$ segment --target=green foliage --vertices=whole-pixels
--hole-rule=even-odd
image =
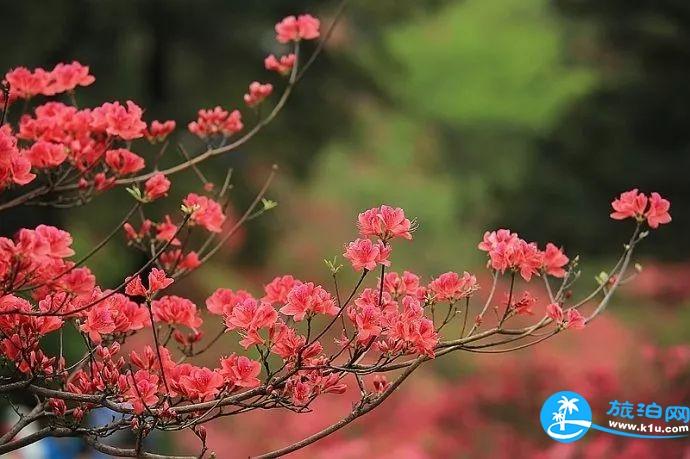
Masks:
[[[565,48],[564,26],[549,8],[546,0],[515,0],[493,1],[469,0],[451,4],[438,13],[390,31],[385,38],[385,44],[399,66],[384,79],[392,94],[409,108],[427,116],[457,125],[476,125],[480,124],[516,126],[538,130],[548,127],[565,105],[591,88],[595,78],[590,70],[567,63]],[[383,76],[373,61],[370,70]]]

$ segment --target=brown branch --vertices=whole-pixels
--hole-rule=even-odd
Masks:
[[[10,430],[1,437],[0,438],[0,444],[5,444],[10,441],[25,427],[41,417],[43,415],[43,411],[44,407],[43,403],[38,403],[29,413],[20,417]]]
[[[138,451],[135,449],[129,449],[112,446],[102,443],[92,436],[84,435],[85,442],[98,451],[115,457],[134,457],[148,459],[197,459],[196,456],[181,456],[161,455],[142,451]]]
[[[358,418],[370,412],[388,398],[404,381],[408,377],[425,361],[429,359],[427,356],[420,356],[378,397],[367,404],[362,404],[357,407],[346,417],[319,432],[308,437],[291,445],[257,456],[256,459],[267,459],[279,457],[293,452],[303,448],[325,437],[330,435],[346,426]]]
[[[54,427],[50,426],[41,429],[36,432],[15,440],[11,441],[0,446],[0,455],[2,455],[19,449],[34,443],[44,438],[51,437],[69,437],[78,436],[81,434],[71,429]]]

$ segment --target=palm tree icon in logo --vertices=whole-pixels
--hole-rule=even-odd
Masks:
[[[566,420],[566,416],[578,411],[577,402],[580,400],[577,398],[569,398],[564,395],[563,394],[558,402],[559,410],[553,413],[553,417],[552,419],[560,424],[560,430],[563,431],[565,430]]]
[[[561,391],[555,393],[548,397],[542,406],[540,413],[540,421],[543,428],[549,437],[557,441],[566,443],[575,441],[582,437],[592,425],[592,415],[591,408],[586,399],[579,394],[569,391]]]

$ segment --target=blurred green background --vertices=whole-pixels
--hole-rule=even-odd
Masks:
[[[383,202],[405,208],[421,225],[412,244],[399,244],[393,263],[431,276],[448,270],[477,269],[484,261],[475,246],[485,230],[508,226],[529,240],[554,241],[570,253],[607,261],[627,238],[627,226],[609,219],[610,201],[620,192],[635,187],[660,193],[672,201],[673,223],[656,232],[642,247],[642,258],[677,264],[689,261],[690,84],[690,3],[679,0],[604,1],[590,0],[377,0],[352,0],[323,55],[316,61],[277,120],[239,151],[204,164],[202,171],[218,183],[229,166],[234,169],[233,205],[239,213],[254,196],[274,162],[280,166],[279,176],[269,194],[280,206],[251,224],[236,244],[178,287],[200,302],[217,286],[258,288],[274,276],[290,270],[302,278],[326,279],[328,273],[320,260],[341,254],[343,243],[355,238],[355,213]],[[283,50],[274,41],[273,24],[288,14],[311,12],[329,24],[338,3],[319,1],[56,0],[49,2],[3,2],[0,68],[45,66],[75,59],[90,66],[97,83],[77,93],[81,106],[93,106],[107,100],[133,100],[146,108],[146,120],[175,118],[179,128],[175,138],[191,151],[203,151],[203,145],[184,131],[200,107],[240,107],[249,81],[281,82],[263,69],[263,57]],[[123,217],[125,190],[117,190],[78,210],[21,209],[2,215],[2,233],[46,219],[71,230],[81,251],[87,250]],[[138,256],[112,244],[90,264],[105,286],[121,281],[123,272],[142,263]],[[688,313],[673,326],[652,330],[663,343],[687,342]],[[630,324],[653,318],[656,311],[643,302],[621,316]],[[174,177],[175,198],[200,187],[193,173]],[[588,284],[600,265],[585,265]],[[181,159],[171,150],[166,161],[173,163]],[[175,211],[173,198],[164,210]]]

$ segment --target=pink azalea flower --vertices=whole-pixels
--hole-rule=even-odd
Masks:
[[[199,267],[202,263],[196,251],[191,251],[183,256],[179,263],[178,268],[186,270],[193,270]]]
[[[105,191],[111,188],[115,185],[115,178],[113,177],[108,178],[102,171],[94,176],[93,185],[94,183],[94,188],[98,191]]]
[[[150,142],[160,142],[164,141],[169,134],[173,132],[176,126],[176,122],[173,120],[169,120],[162,122],[155,120],[151,122],[147,132],[146,131],[146,136]]]
[[[141,108],[132,101],[126,101],[126,107],[122,106],[119,102],[109,103],[105,103],[100,107],[95,108],[91,111],[92,121],[92,128],[104,131],[111,135],[119,137],[125,140],[131,140],[139,138],[145,134],[146,128],[146,124],[141,119],[143,112]]]
[[[30,172],[31,168],[31,162],[24,154],[18,154],[11,158],[11,162],[10,171],[13,183],[20,185],[25,185],[33,181],[36,177],[36,175]]]
[[[195,330],[202,325],[203,321],[199,316],[196,305],[187,299],[172,295],[168,296],[164,296],[157,300],[153,301],[151,305],[154,318],[156,322],[162,322],[174,325],[183,325]]]
[[[273,304],[276,303],[285,303],[290,292],[295,286],[301,284],[301,281],[297,280],[291,275],[283,275],[285,276],[276,277],[268,284],[264,288],[266,294],[263,299]]]
[[[397,304],[389,293],[384,291],[382,295],[380,295],[380,289],[368,288],[367,287],[355,301],[355,305],[358,307],[363,308],[370,305],[381,309],[386,315],[397,312]]]
[[[669,212],[670,206],[670,202],[659,195],[660,194],[652,191],[649,201],[649,208],[645,216],[650,227],[656,229],[661,224],[666,224],[672,221]]]
[[[119,149],[106,151],[105,161],[109,168],[119,175],[127,175],[139,171],[145,167],[145,162],[140,156],[126,149]]]
[[[369,342],[370,338],[378,336],[382,330],[381,322],[382,314],[380,309],[372,305],[366,305],[353,314],[350,318],[353,319],[357,329],[357,341],[360,343],[364,343]]]
[[[36,227],[35,232],[36,236],[42,241],[46,250],[46,254],[51,257],[58,258],[64,258],[72,256],[75,252],[71,247],[73,240],[69,233],[52,226],[46,225],[40,225]]]
[[[47,93],[51,77],[50,73],[41,68],[37,68],[33,72],[24,67],[18,67],[6,73],[5,78],[10,87],[10,100],[18,98],[24,99],[28,99],[34,96]]]
[[[186,397],[194,401],[204,401],[213,399],[219,392],[224,383],[222,376],[217,372],[205,367],[193,367],[188,375],[179,377],[179,384]]]
[[[147,309],[130,300],[125,296],[120,294],[116,294],[111,296],[105,301],[110,311],[112,319],[115,325],[115,332],[121,333],[138,330],[150,325],[150,319]]]
[[[350,260],[355,271],[360,271],[364,269],[371,271],[379,264],[389,266],[388,256],[390,255],[391,248],[382,242],[374,243],[371,240],[359,238],[348,244],[344,253],[344,257]]]
[[[42,141],[35,142],[29,149],[25,151],[25,155],[33,167],[38,168],[49,168],[58,166],[64,162],[67,158],[67,150],[64,145],[40,140]]]
[[[148,201],[152,201],[164,196],[166,196],[170,188],[171,183],[164,174],[160,173],[156,173],[150,178],[145,182],[145,189],[144,196]]]
[[[384,290],[389,293],[395,296],[408,295],[416,296],[420,286],[420,278],[415,274],[408,271],[404,271],[402,276],[395,272],[389,272],[385,274],[384,281]]]
[[[263,102],[273,91],[273,87],[270,83],[262,84],[256,81],[255,81],[250,84],[248,93],[244,95],[244,100],[248,107],[253,107]]]
[[[188,128],[191,133],[201,138],[206,138],[219,135],[228,137],[242,130],[243,128],[241,113],[237,110],[229,112],[217,105],[214,109],[202,110],[198,110],[198,119],[188,124]]]
[[[300,321],[304,319],[307,314],[319,314],[336,315],[340,309],[335,304],[330,294],[320,286],[310,282],[294,286],[287,296],[287,303],[279,310],[283,314],[293,316],[294,321]]]
[[[27,184],[34,180],[36,175],[30,172],[32,166],[30,152],[28,155],[24,152],[20,151],[17,146],[17,138],[12,134],[8,125],[0,127],[0,190],[12,185],[12,184],[23,185]]]
[[[234,307],[248,299],[252,298],[251,294],[244,290],[240,290],[234,291],[230,289],[219,288],[208,298],[205,303],[209,312],[219,315],[231,315]]]
[[[156,239],[162,241],[166,242],[171,241],[170,244],[174,246],[179,246],[181,243],[175,236],[178,230],[178,226],[173,223],[170,216],[166,215],[163,222],[156,224]]]
[[[565,324],[565,328],[579,329],[583,329],[586,324],[586,318],[576,309],[571,308],[566,311]]]
[[[532,276],[539,273],[539,270],[543,263],[543,255],[541,251],[539,251],[535,243],[527,243],[524,241],[518,241],[517,249],[514,253],[515,258],[514,262],[517,266],[523,279],[530,282]]]
[[[166,273],[162,270],[157,268],[153,268],[148,276],[148,283],[149,287],[148,292],[152,294],[164,289],[171,285],[174,281],[174,279],[167,277]]]
[[[125,294],[132,296],[146,296],[147,294],[146,288],[144,286],[139,275],[138,275],[133,278],[127,278],[127,283],[125,287]]]
[[[230,330],[238,328],[243,330],[248,333],[250,340],[245,342],[247,345],[251,341],[264,342],[256,333],[260,328],[268,328],[276,322],[277,318],[277,311],[269,304],[264,302],[260,302],[252,298],[247,298],[242,303],[238,304],[233,308],[231,313],[225,317],[225,321],[226,327]]]
[[[411,240],[412,223],[405,216],[403,209],[383,205],[378,208],[373,208],[359,214],[358,219],[358,225],[361,236],[376,236],[385,241],[391,238],[398,237]]]
[[[509,230],[505,229],[500,229],[492,232],[486,231],[483,237],[483,241],[479,243],[478,248],[483,251],[489,252],[496,249],[501,243],[509,246],[518,241],[518,233],[513,233]]]
[[[417,330],[417,338],[415,342],[418,353],[426,355],[433,358],[435,355],[435,348],[438,343],[438,335],[435,330],[435,327],[432,320],[425,318],[419,319],[419,324]]]
[[[130,388],[127,392],[127,399],[132,403],[134,412],[137,414],[143,413],[146,407],[152,407],[159,401],[158,394],[159,384],[159,377],[144,370],[138,370],[134,375],[129,377]]]
[[[320,343],[316,341],[306,348],[302,348],[306,343],[306,337],[298,334],[295,329],[289,327],[281,322],[277,322],[270,330],[269,338],[272,343],[271,351],[286,360],[295,357],[300,353],[303,360],[307,361],[315,357],[321,353],[323,349]]]
[[[529,291],[524,291],[521,297],[515,301],[514,301],[512,305],[507,304],[508,298],[506,298],[506,302],[507,306],[512,308],[516,314],[521,315],[533,315],[532,307],[536,304],[537,300]]]
[[[546,313],[548,317],[560,325],[563,321],[564,317],[564,313],[560,305],[556,303],[552,303],[546,306]]]
[[[278,59],[272,54],[265,58],[264,62],[266,70],[278,72],[282,75],[286,75],[290,73],[296,61],[296,57],[294,53],[290,53],[290,54],[282,56]]]
[[[656,192],[651,193],[650,197],[638,192],[637,188],[623,193],[616,199],[611,204],[614,210],[611,214],[611,218],[618,220],[629,218],[634,218],[639,222],[646,220],[650,228],[655,229],[661,224],[665,224],[671,222],[671,217],[669,213],[670,206],[670,202],[662,197]]]
[[[50,73],[50,82],[45,91],[47,95],[53,95],[73,90],[78,86],[89,86],[95,81],[95,77],[89,73],[89,67],[81,65],[78,61],[74,61],[70,64],[58,63]]]
[[[248,388],[256,387],[260,385],[260,381],[257,377],[261,371],[261,366],[259,362],[250,359],[244,356],[238,356],[234,353],[228,357],[220,360],[221,368],[218,372],[227,382],[234,386]]]
[[[644,194],[638,192],[637,187],[636,189],[621,193],[620,197],[614,200],[611,204],[614,210],[610,215],[613,219],[619,220],[627,218],[640,218],[644,213],[648,199]]]
[[[566,272],[564,268],[570,260],[563,252],[563,251],[551,243],[547,243],[545,250],[543,253],[543,268],[546,273],[552,276],[559,278],[565,277]]]
[[[320,21],[311,15],[305,14],[298,17],[293,16],[289,16],[285,18],[275,26],[276,36],[277,41],[281,43],[287,43],[292,41],[311,40],[319,37],[319,33]]]
[[[222,232],[222,226],[226,218],[219,203],[207,197],[198,195],[190,192],[183,202],[185,206],[196,209],[192,212],[191,222],[202,226],[211,232],[218,233]]]
[[[462,277],[454,272],[448,272],[441,275],[430,283],[428,287],[437,301],[456,301],[462,298],[465,298],[473,294],[478,288],[476,277],[467,272],[463,273]]]
[[[85,322],[80,326],[80,330],[88,334],[89,338],[95,343],[101,343],[101,335],[112,333],[115,330],[116,326],[113,320],[110,310],[106,305],[101,304],[90,309],[87,314]]]
[[[493,269],[502,273],[509,269],[512,269],[519,272],[525,281],[530,281],[533,275],[538,274],[543,262],[543,253],[539,251],[535,243],[529,243],[518,237],[518,235],[507,230],[503,229],[497,231],[485,233],[483,241],[479,243],[478,248],[489,253],[490,265]]]

